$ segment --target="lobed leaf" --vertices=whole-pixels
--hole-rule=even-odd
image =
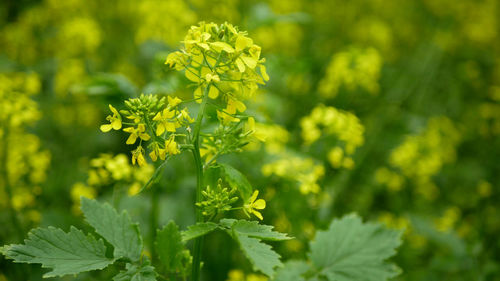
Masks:
[[[253,190],[251,185],[245,176],[240,172],[238,170],[227,164],[220,164],[224,171],[225,176],[227,181],[233,188],[237,188],[241,195],[243,200],[246,202],[250,197],[252,194],[252,190]]]
[[[16,244],[3,247],[2,251],[6,257],[12,259],[17,263],[41,263],[43,268],[49,268],[53,270],[44,275],[44,277],[52,277],[78,273],[93,270],[102,269],[113,263],[113,259],[106,257],[106,248],[103,241],[89,234],[85,235],[81,230],[71,227],[69,232],[65,233],[63,230],[52,227],[46,228],[38,228],[31,230],[24,244]]]
[[[309,256],[313,264],[319,269],[319,274],[331,281],[352,281],[356,280],[377,281],[382,281],[393,277],[399,274],[400,270],[394,265],[384,261],[397,253],[395,250],[401,243],[401,231],[393,230],[386,228],[379,224],[367,223],[363,223],[359,217],[355,215],[347,215],[340,219],[334,220],[327,231],[318,231],[315,239],[310,245],[311,251]]]
[[[181,235],[176,224],[172,221],[161,229],[162,230],[157,230],[157,235],[155,243],[159,259],[164,267],[170,271],[175,271],[182,266],[182,253],[184,249],[184,246]]]
[[[114,256],[116,259],[123,258],[127,258],[133,261],[138,261],[141,255],[143,245],[138,226],[132,223],[130,217],[127,212],[123,211],[120,215],[112,206],[106,203],[102,204],[95,200],[94,200],[83,197],[81,199],[81,209],[85,216],[86,220],[96,231],[100,235],[110,243],[114,248]]]
[[[181,233],[182,237],[182,241],[188,241],[195,238],[205,235],[213,231],[218,228],[218,225],[214,223],[210,222],[205,222],[201,223],[198,223],[194,225],[189,226],[187,230]]]
[[[273,281],[305,281],[306,279],[302,275],[307,272],[310,268],[310,267],[306,262],[302,261],[289,261],[284,264],[284,267],[276,271],[276,275]]]
[[[274,268],[282,266],[280,259],[280,255],[271,249],[273,248],[267,244],[263,243],[258,239],[235,233],[234,237],[237,241],[239,243],[240,247],[245,255],[253,265],[253,269],[260,271],[270,277],[274,275]]]
[[[274,227],[269,225],[261,225],[256,221],[238,220],[232,224],[232,229],[240,234],[256,238],[263,240],[276,241],[281,241],[293,239],[291,237],[287,236],[287,234],[274,231],[273,230]]]
[[[153,266],[151,266],[149,260],[144,263],[144,264],[140,265],[128,263],[126,265],[126,270],[120,272],[118,275],[114,276],[113,281],[157,281],[156,277],[157,275]]]

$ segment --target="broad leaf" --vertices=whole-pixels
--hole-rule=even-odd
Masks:
[[[327,231],[319,231],[310,246],[311,249],[310,258],[312,262],[318,269],[320,275],[325,277],[331,281],[352,281],[356,280],[377,281],[383,281],[398,275],[400,270],[394,265],[384,261],[396,253],[395,249],[401,244],[401,232],[388,229],[379,224],[363,223],[359,217],[355,215],[348,215],[339,220],[334,220]]]
[[[78,273],[92,270],[103,269],[115,261],[105,256],[106,250],[104,243],[101,239],[98,240],[90,234],[86,235],[81,231],[72,226],[68,233],[53,227],[47,228],[39,228],[33,229],[25,240],[25,244],[16,244],[3,247],[3,252],[7,258],[13,259],[16,263],[41,263],[43,268],[49,268],[53,270],[45,274],[44,277],[52,277]]]
[[[246,236],[235,233],[234,235],[246,257],[249,259],[253,266],[253,270],[258,270],[270,277],[274,275],[274,268],[282,265],[279,254],[272,250],[271,246],[261,242],[259,239]]]
[[[263,240],[278,241],[282,241],[292,239],[292,238],[287,236],[287,234],[273,231],[274,226],[264,225],[259,224],[257,221],[238,220],[232,224],[232,229],[240,234],[242,234],[251,237],[258,238]]]
[[[182,267],[182,261],[183,255],[184,245],[182,241],[181,235],[176,224],[172,220],[168,225],[164,226],[162,230],[158,230],[157,233],[156,242],[155,242],[159,259],[165,268],[169,271],[174,272],[178,269]]]
[[[243,200],[246,202],[250,197],[252,194],[252,187],[245,176],[237,170],[231,166],[227,164],[220,164],[223,169],[226,176],[227,181],[233,188],[237,188],[241,195]]]
[[[289,261],[285,263],[283,268],[281,268],[276,271],[276,275],[273,281],[304,281],[306,280],[302,275],[307,272],[310,268],[310,267],[306,262],[302,261]]]
[[[209,222],[205,222],[203,223],[198,223],[194,225],[190,226],[189,226],[187,230],[182,232],[182,239],[183,241],[187,241],[207,234],[218,228],[218,225],[214,223]]]
[[[94,200],[83,197],[81,199],[81,208],[88,223],[95,228],[96,232],[106,239],[114,248],[114,256],[116,259],[124,257],[134,261],[139,260],[142,249],[142,239],[137,225],[132,223],[128,213],[124,211],[120,214],[112,207],[106,203],[102,204]]]
[[[149,260],[144,263],[145,264],[139,265],[127,263],[126,266],[126,270],[122,271],[117,275],[113,279],[113,281],[156,281],[156,277],[157,275],[153,266],[151,266]]]

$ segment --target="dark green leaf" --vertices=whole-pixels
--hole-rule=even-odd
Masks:
[[[176,224],[172,221],[165,226],[164,226],[162,230],[158,230],[155,244],[157,249],[158,256],[163,266],[169,271],[174,272],[181,268],[182,264],[182,253],[184,249],[184,244],[183,244],[181,235]]]
[[[25,244],[4,246],[2,251],[7,257],[18,263],[40,263],[45,268],[50,268],[53,270],[45,274],[44,277],[52,277],[78,273],[92,270],[103,269],[115,261],[105,256],[106,248],[102,240],[96,240],[90,233],[86,236],[81,230],[71,227],[70,232],[66,233],[60,229],[50,227],[48,228],[39,228],[33,229],[25,240]]]
[[[355,215],[348,215],[339,220],[334,220],[327,231],[318,231],[315,239],[310,245],[311,250],[310,257],[315,267],[319,269],[319,274],[331,281],[352,281],[356,280],[377,281],[383,281],[398,275],[400,271],[396,266],[385,261],[396,253],[396,249],[401,243],[401,232],[399,231],[388,229],[379,224],[367,223],[363,223],[359,217]]]
[[[83,197],[81,199],[81,208],[85,216],[86,220],[91,226],[95,228],[96,232],[106,239],[114,248],[114,256],[116,259],[124,257],[129,259],[132,261],[138,261],[141,255],[143,245],[138,226],[132,223],[128,213],[124,211],[120,214],[112,207],[106,203],[102,204],[94,200]]]
[[[248,200],[252,194],[252,187],[245,176],[237,170],[231,166],[227,164],[221,164],[219,165],[223,168],[226,178],[227,182],[232,186],[230,187],[236,188],[240,193],[244,201]]]
[[[122,271],[117,275],[113,279],[113,281],[155,281],[157,275],[153,266],[151,266],[148,259],[144,264],[140,265],[133,264],[127,263],[126,270]]]
[[[190,226],[189,226],[187,230],[182,232],[182,239],[183,241],[187,241],[207,234],[218,228],[218,225],[214,223],[210,222],[205,222],[203,223],[198,223],[194,225]]]

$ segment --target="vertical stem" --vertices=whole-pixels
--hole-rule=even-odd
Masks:
[[[21,224],[13,207],[12,202],[13,195],[12,188],[10,184],[8,169],[7,164],[8,158],[9,144],[8,140],[9,136],[9,126],[10,120],[8,117],[3,127],[2,142],[2,152],[0,160],[0,168],[1,178],[3,178],[3,184],[5,191],[7,195],[7,208],[9,209],[11,222],[16,232],[17,237],[18,241],[22,241],[24,235]]]
[[[151,258],[152,264],[155,260],[156,258],[156,252],[155,243],[154,245],[156,238],[156,230],[158,227],[159,202],[159,194],[157,187],[151,187],[151,200],[150,221],[150,242]]]
[[[202,100],[194,128],[193,137],[193,144],[194,146],[193,153],[196,169],[197,180],[196,195],[196,202],[200,202],[202,200],[203,178],[203,165],[200,153],[200,131],[205,109],[207,102],[208,92],[210,84],[204,89]],[[192,281],[200,281],[201,253],[203,237],[197,237],[194,242],[193,258],[192,271]],[[203,222],[203,217],[201,209],[197,208],[196,211],[196,222]]]

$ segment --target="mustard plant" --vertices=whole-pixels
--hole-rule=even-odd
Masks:
[[[204,236],[216,230],[224,231],[236,242],[255,270],[274,280],[382,280],[398,275],[398,268],[384,261],[395,253],[395,249],[400,243],[400,232],[383,228],[377,224],[364,224],[355,214],[333,221],[328,231],[318,232],[307,261],[296,261],[283,265],[280,255],[263,241],[282,241],[293,239],[287,235],[273,230],[273,226],[261,224],[266,201],[259,197],[259,190],[253,188],[243,172],[220,160],[220,156],[241,151],[250,143],[259,139],[254,117],[245,114],[247,107],[245,103],[269,79],[259,46],[254,43],[247,33],[228,23],[218,24],[202,22],[190,28],[183,42],[183,48],[168,55],[166,65],[185,74],[193,89],[193,97],[186,100],[173,96],[144,95],[124,101],[124,105],[108,105],[111,113],[100,128],[104,133],[117,129],[127,133],[126,144],[132,146],[130,156],[133,166],[146,167],[151,160],[157,168],[139,190],[135,189],[133,193],[154,191],[154,183],[170,158],[186,153],[193,155],[196,178],[195,201],[196,223],[181,231],[174,221],[158,229],[155,227],[149,254],[145,251],[138,225],[133,223],[126,210],[120,213],[109,204],[81,196],[81,209],[86,221],[96,232],[86,234],[73,226],[68,233],[54,227],[32,229],[24,244],[3,246],[0,251],[7,257],[21,263],[39,263],[52,270],[43,277],[63,276],[93,270],[101,270],[115,263],[125,267],[112,279],[116,281],[135,280],[200,280],[202,264],[202,248]],[[119,158],[104,156],[94,161],[93,167],[99,175],[92,176],[92,182],[99,183],[107,182],[108,178],[130,182],[116,168]],[[207,107],[212,107],[217,113],[217,124],[209,127],[206,121]],[[314,192],[315,179],[304,179],[304,193]],[[196,114],[189,113],[188,103],[198,104]],[[192,247],[187,247],[187,242],[194,240]],[[322,171],[312,171],[319,177]],[[156,205],[153,193],[152,205]]]

